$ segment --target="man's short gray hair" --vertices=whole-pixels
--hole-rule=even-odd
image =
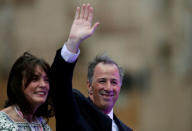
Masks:
[[[112,64],[116,65],[119,71],[120,79],[121,86],[122,84],[124,74],[123,69],[113,60],[109,57],[105,55],[99,55],[97,56],[93,59],[94,60],[90,62],[88,66],[88,72],[87,76],[89,84],[90,83],[92,83],[93,76],[94,72],[94,70],[97,64],[101,63],[106,64]]]

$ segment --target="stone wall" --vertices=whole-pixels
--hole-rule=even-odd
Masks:
[[[10,0],[9,2],[2,0],[0,3],[0,75],[1,82],[0,93],[1,108],[5,97],[5,91],[6,84],[4,84],[7,78],[8,72],[15,59],[25,51],[29,51],[39,57],[43,57],[51,64],[55,54],[56,49],[60,48],[66,40],[69,32],[76,6],[89,2],[95,7],[95,16],[94,21],[99,21],[100,25],[95,34],[81,45],[81,54],[74,75],[74,88],[81,86],[80,90],[87,96],[86,85],[86,74],[88,62],[96,55],[102,53],[106,53],[118,62],[128,73],[132,84],[128,90],[123,89],[115,109],[116,114],[128,125],[136,131],[191,131],[192,113],[192,93],[191,72],[192,66],[191,59],[192,55],[191,51],[192,47],[191,45],[192,41],[191,37],[192,31],[192,4],[190,0],[121,0],[107,0],[103,1],[99,0],[72,0],[68,1],[58,0],[28,0],[27,2],[22,0]],[[50,121],[51,126],[54,130],[54,119]]]

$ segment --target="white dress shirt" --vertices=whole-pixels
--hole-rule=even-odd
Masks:
[[[77,54],[75,54],[71,52],[67,49],[66,45],[64,44],[61,51],[61,55],[63,59],[67,62],[71,63],[75,62],[78,57],[80,53],[80,52],[79,48]],[[113,119],[113,109],[112,109],[109,114],[107,114],[112,120],[112,131],[118,131],[118,127]]]
[[[109,114],[107,114],[112,120],[112,131],[118,131],[118,127],[113,119],[113,109],[112,109]]]
[[[75,61],[76,61],[76,60],[78,57],[80,53],[80,52],[79,48],[77,54],[75,54],[71,52],[67,49],[66,45],[64,44],[61,51],[61,55],[63,59],[67,62],[72,63]]]

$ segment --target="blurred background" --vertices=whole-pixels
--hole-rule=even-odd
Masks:
[[[0,0],[0,107],[2,110],[6,97],[6,83],[10,69],[14,62],[24,51],[28,51],[37,56],[43,58],[51,64],[55,55],[57,49],[59,49],[67,39],[74,16],[76,6],[80,6],[83,3],[91,3],[95,10],[95,14],[94,21],[99,21],[100,25],[95,34],[81,45],[81,53],[74,74],[74,78],[73,85],[87,96],[86,81],[87,66],[89,61],[93,59],[98,54],[105,53],[118,62],[125,70],[125,77],[118,102],[115,107],[114,111],[121,120],[136,131],[192,131],[192,0]],[[48,122],[54,131],[55,131],[55,119],[53,118]]]

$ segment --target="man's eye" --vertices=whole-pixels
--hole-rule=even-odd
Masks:
[[[105,80],[99,80],[99,83],[105,83]]]
[[[119,83],[117,81],[113,81],[111,82],[113,85],[117,85]]]

